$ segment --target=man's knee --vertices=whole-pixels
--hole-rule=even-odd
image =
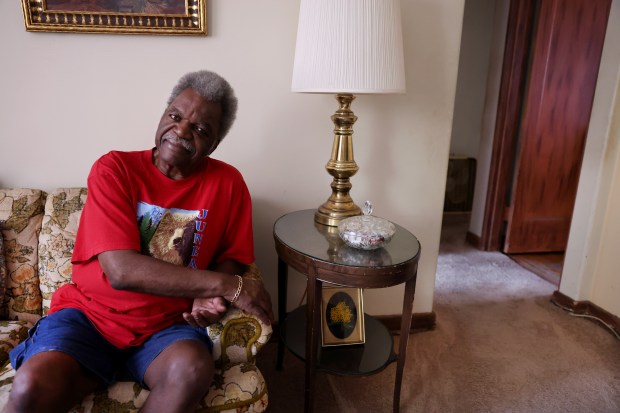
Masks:
[[[44,372],[37,369],[31,369],[26,364],[16,372],[9,397],[9,405],[12,409],[11,411],[20,412],[24,411],[33,412],[39,411],[46,406],[51,406],[57,404],[60,399],[64,396],[62,389],[62,385],[59,381],[49,377]]]
[[[206,360],[203,358],[201,359],[193,359],[179,360],[172,365],[169,375],[174,378],[175,383],[176,382],[203,383],[210,384],[213,376],[214,367],[211,359]]]
[[[207,347],[201,343],[187,340],[189,341],[180,341],[169,347],[161,354],[162,358],[158,357],[149,368],[148,376],[154,384],[177,385],[182,384],[185,388],[190,389],[192,388],[199,392],[208,390],[213,377],[214,369],[214,365],[212,357]],[[152,387],[150,383],[148,387]]]
[[[49,412],[66,410],[83,397],[97,388],[99,384],[97,380],[83,372],[79,364],[73,359],[63,353],[53,352],[44,352],[36,355],[22,365],[16,372],[9,397],[7,412],[19,412],[23,411],[32,412]]]
[[[36,374],[27,370],[26,368],[22,368],[17,372],[12,385],[9,397],[9,408],[6,410],[10,412],[34,411],[33,403],[36,403],[37,398],[32,395],[39,394],[46,394],[43,389],[40,388],[42,383]]]

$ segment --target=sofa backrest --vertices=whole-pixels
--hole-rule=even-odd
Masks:
[[[3,319],[34,321],[41,317],[41,305],[42,301],[38,275],[38,239],[44,214],[44,207],[46,196],[45,192],[33,189],[0,189],[0,233],[3,239],[3,251],[6,277],[0,280],[0,312]]]
[[[42,301],[41,315],[46,315],[49,310],[52,294],[58,287],[71,282],[72,268],[71,259],[81,214],[87,194],[87,188],[60,188],[53,191],[47,196],[38,247],[38,271]]]
[[[3,319],[36,321],[49,310],[51,295],[60,286],[71,282],[71,258],[81,212],[86,198],[86,188],[59,188],[48,194],[42,191],[33,189],[0,189],[0,232],[2,236],[1,249],[4,260],[6,277],[0,279],[0,315]]]

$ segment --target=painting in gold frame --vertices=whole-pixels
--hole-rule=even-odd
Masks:
[[[134,34],[182,35],[207,35],[206,14],[206,0],[22,0],[22,5],[26,31]]]
[[[322,346],[326,347],[329,346],[362,344],[365,342],[365,332],[362,289],[350,287],[332,286],[324,285],[322,289],[321,323],[322,337]]]

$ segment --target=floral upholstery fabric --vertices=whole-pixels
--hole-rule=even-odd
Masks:
[[[8,353],[18,344],[28,336],[28,330],[32,327],[32,323],[25,321],[0,321],[0,366],[4,366],[8,362],[9,358]]]
[[[37,261],[38,237],[44,212],[45,192],[39,190],[25,189],[2,189],[0,193],[0,219],[3,223],[1,228],[4,246],[5,263],[7,271],[5,300],[3,308],[4,315],[10,320],[24,320],[33,322],[41,318],[41,304],[42,300],[37,273]]]
[[[28,330],[38,318],[48,313],[52,293],[61,285],[71,282],[71,257],[80,217],[87,193],[85,188],[61,188],[53,191],[48,195],[41,191],[25,189],[17,190],[0,190],[0,245],[4,239],[4,250],[0,247],[0,269],[3,258],[6,262],[6,290],[0,299],[5,298],[4,314],[0,319],[0,410],[7,403],[15,373],[8,361],[8,352],[27,336]],[[255,357],[260,349],[270,338],[273,329],[259,320],[236,309],[231,309],[220,322],[208,327],[209,335],[213,342],[213,354],[216,365],[216,370],[211,388],[196,412],[264,412],[268,403],[267,386],[262,375],[255,365]],[[72,409],[70,413],[120,413],[137,412],[143,404],[149,392],[133,382],[116,382],[107,389],[93,393]],[[254,265],[249,265],[243,277],[261,279],[260,270]],[[0,294],[3,287],[0,281]]]
[[[71,259],[82,209],[85,201],[87,192],[86,188],[61,188],[50,193],[47,198],[39,241],[39,278],[42,297],[42,314],[46,316],[50,307],[52,294],[58,287],[71,282],[72,265]]]
[[[3,240],[2,231],[0,230],[0,315],[5,315],[2,310],[6,307],[4,305],[6,290],[7,276],[7,272],[5,262],[5,257],[3,245]],[[0,221],[0,229],[2,228],[3,222],[4,221]]]

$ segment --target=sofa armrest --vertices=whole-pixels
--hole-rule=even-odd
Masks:
[[[246,313],[236,308],[231,308],[219,322],[207,327],[213,344],[213,357],[217,367],[221,368],[231,364],[249,362],[254,363],[256,355],[262,346],[268,342],[272,334],[272,326],[264,323],[255,316]],[[242,278],[263,281],[261,272],[256,263],[248,264]]]
[[[264,323],[255,316],[246,313],[236,308],[231,308],[219,322],[207,327],[210,337],[213,342],[213,357],[217,367],[222,368],[226,365],[247,362],[254,362],[256,355],[262,346],[268,342],[272,334],[272,326]]]

